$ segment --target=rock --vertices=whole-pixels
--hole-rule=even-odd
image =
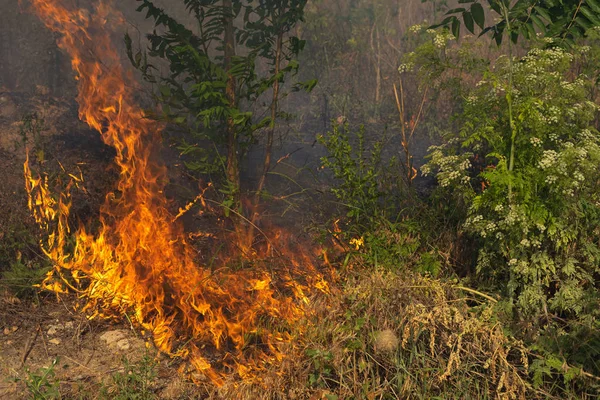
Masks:
[[[115,348],[121,350],[127,350],[131,347],[127,336],[127,332],[123,330],[114,330],[112,331],[108,331],[103,333],[100,337],[101,340],[105,342],[110,347]]]

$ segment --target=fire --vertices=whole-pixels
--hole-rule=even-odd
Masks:
[[[293,270],[312,268],[309,255],[302,256],[283,273],[274,274],[258,268],[233,272],[225,266],[211,270],[195,264],[193,252],[176,217],[169,212],[163,190],[167,180],[165,166],[155,161],[160,141],[160,126],[144,117],[142,110],[136,105],[131,84],[134,80],[121,64],[119,55],[112,45],[110,32],[125,19],[105,2],[99,1],[93,11],[69,8],[60,0],[32,0],[33,9],[49,29],[61,34],[59,46],[70,55],[78,84],[79,118],[99,132],[104,142],[116,150],[115,162],[120,172],[116,190],[107,195],[100,214],[101,228],[93,234],[83,227],[71,233],[68,220],[71,204],[70,189],[79,179],[74,176],[65,190],[56,197],[52,194],[46,177],[34,177],[27,161],[25,165],[26,188],[29,194],[29,206],[40,226],[49,234],[42,244],[43,250],[55,265],[42,284],[42,288],[56,292],[76,291],[85,301],[84,309],[91,318],[118,318],[125,314],[132,315],[142,329],[151,332],[156,347],[166,354],[187,358],[193,366],[217,384],[222,384],[226,375],[235,373],[243,379],[257,378],[257,372],[268,364],[282,359],[280,344],[291,339],[286,331],[259,329],[259,320],[272,319],[293,323],[303,317],[311,288],[327,291],[327,282],[315,271],[306,273],[301,284],[295,279]],[[247,337],[259,337],[260,345],[253,349]]]

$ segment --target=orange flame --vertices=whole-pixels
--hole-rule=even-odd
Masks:
[[[86,301],[85,309],[92,317],[117,318],[126,313],[133,316],[143,329],[150,331],[158,349],[173,356],[187,357],[194,367],[220,385],[232,371],[244,379],[257,378],[256,371],[283,357],[277,347],[291,336],[285,332],[259,330],[259,319],[270,318],[293,322],[303,316],[308,292],[313,287],[326,292],[327,284],[319,273],[306,274],[304,285],[294,281],[291,271],[276,277],[291,295],[285,296],[275,289],[274,277],[265,271],[247,270],[231,273],[226,267],[211,271],[194,264],[192,248],[186,242],[181,226],[173,222],[177,219],[168,210],[163,190],[167,179],[165,167],[154,160],[160,137],[160,126],[146,118],[133,99],[133,88],[125,84],[134,81],[121,65],[119,55],[113,48],[109,32],[124,20],[123,16],[101,0],[91,12],[66,7],[60,0],[31,0],[34,10],[48,28],[63,35],[58,45],[70,55],[78,84],[79,117],[100,133],[104,142],[116,149],[115,161],[120,171],[117,189],[107,195],[100,216],[101,228],[93,235],[81,227],[74,235],[74,244],[67,245],[69,234],[68,218],[71,204],[70,186],[55,199],[49,189],[47,178],[34,178],[27,161],[25,165],[26,188],[29,194],[29,206],[40,226],[49,233],[42,247],[55,266],[42,284],[42,288],[59,293],[75,289]],[[247,336],[260,336],[261,348],[248,350]],[[307,256],[292,264],[309,268],[312,264]]]

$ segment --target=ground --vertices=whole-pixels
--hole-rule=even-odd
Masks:
[[[27,387],[27,382],[32,383],[35,376],[43,375],[43,368],[49,367],[56,361],[54,368],[55,376],[48,382],[60,381],[60,393],[65,398],[95,398],[100,387],[109,393],[120,390],[113,376],[124,372],[127,367],[124,360],[133,365],[141,363],[145,356],[155,353],[150,345],[126,322],[112,323],[100,320],[88,320],[82,313],[74,311],[75,300],[71,297],[58,300],[50,296],[37,302],[23,302],[5,293],[0,302],[0,376],[4,377],[0,383],[0,399],[18,399],[29,398],[32,393]],[[159,376],[148,383],[159,398],[172,399],[182,398],[190,387],[181,380],[175,369],[167,367],[167,360],[161,360],[155,365]]]

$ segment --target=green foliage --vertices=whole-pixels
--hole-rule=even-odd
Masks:
[[[370,266],[375,267],[381,266],[394,270],[412,268],[424,274],[438,275],[442,267],[437,250],[424,250],[430,235],[425,222],[432,222],[425,214],[421,220],[415,215],[420,209],[420,203],[415,199],[411,199],[409,209],[412,216],[405,212],[398,212],[398,204],[408,199],[400,177],[400,171],[393,157],[386,165],[381,160],[385,138],[375,141],[372,148],[368,149],[365,142],[365,130],[362,125],[354,134],[348,126],[334,125],[332,131],[318,139],[326,148],[329,154],[321,159],[323,167],[331,170],[337,182],[331,189],[336,198],[346,211],[341,238],[353,248],[352,254]]]
[[[138,12],[146,11],[146,17],[154,20],[156,30],[149,36],[149,52],[134,51],[131,38],[126,34],[125,41],[130,62],[157,88],[156,98],[161,107],[161,114],[152,116],[157,119],[168,122],[179,128],[180,134],[175,140],[186,167],[195,172],[208,174],[223,173],[228,160],[221,149],[235,146],[236,158],[241,158],[257,140],[257,135],[273,122],[270,116],[265,116],[258,99],[277,82],[283,83],[288,76],[296,74],[300,64],[296,60],[305,43],[288,32],[302,19],[306,0],[287,0],[271,1],[233,0],[231,9],[224,8],[218,0],[184,0],[186,8],[196,21],[198,33],[173,18],[149,0],[141,0]],[[226,19],[240,20],[242,26],[234,27],[234,43],[226,43]],[[281,61],[286,63],[276,72],[275,65],[278,35],[285,36],[282,45]],[[242,49],[227,66],[223,51],[227,45]],[[162,77],[157,67],[150,63],[151,59],[167,61],[170,72]],[[296,89],[312,90],[316,81],[298,83]],[[235,83],[234,93],[228,93],[228,86],[233,79]],[[234,144],[227,133],[232,125],[234,130]],[[261,63],[270,67],[259,75]]]
[[[131,364],[125,356],[123,359],[123,364],[124,368],[123,372],[118,372],[112,375],[112,385],[103,387],[101,391],[103,398],[121,400],[151,400],[157,398],[152,389],[152,385],[157,376],[156,362],[149,354],[145,354],[143,358],[135,364]]]
[[[520,36],[528,40],[536,38],[538,31],[546,37],[559,39],[561,43],[573,45],[575,39],[585,36],[588,30],[594,27],[600,26],[600,2],[596,0],[519,0],[515,2],[508,0],[486,0],[488,7],[500,16],[500,21],[484,28],[486,22],[484,9],[481,0],[460,0],[461,6],[448,11],[447,16],[443,21],[435,26],[448,26],[456,37],[460,37],[461,18],[463,24],[471,33],[475,33],[475,23],[481,30],[481,35],[490,32],[496,43],[500,45],[505,35],[509,35],[511,39],[515,44]]]
[[[367,149],[366,145],[364,125],[360,127],[353,136],[348,125],[334,125],[332,131],[325,135],[319,137],[319,142],[325,146],[328,151],[328,156],[322,158],[322,167],[331,169],[338,184],[331,190],[338,200],[347,210],[346,215],[350,224],[360,229],[372,228],[379,217],[386,216],[388,205],[384,202],[386,192],[389,194],[389,177],[382,167],[381,154],[384,141],[380,140],[375,143],[372,149]]]
[[[468,216],[463,226],[465,232],[476,238],[479,243],[477,271],[481,278],[502,287],[523,318],[527,317],[535,328],[537,321],[577,321],[576,325],[592,328],[598,313],[597,304],[599,295],[596,277],[599,271],[600,199],[597,189],[600,185],[600,135],[593,125],[599,107],[589,98],[590,89],[594,82],[586,75],[572,75],[571,69],[575,62],[581,62],[589,48],[583,47],[570,52],[557,48],[533,49],[514,66],[502,58],[466,99],[464,113],[460,116],[461,128],[458,134],[450,134],[445,144],[433,147],[429,153],[430,162],[422,168],[425,174],[434,173],[442,189],[447,188],[468,207]],[[514,158],[514,169],[509,168],[511,153]],[[511,127],[510,106],[514,117]]]
[[[305,353],[307,357],[311,360],[312,367],[312,371],[309,375],[309,385],[313,387],[327,387],[332,384],[334,369],[332,364],[333,356],[331,352],[325,351],[318,349],[307,349]]]
[[[35,285],[41,282],[50,268],[48,265],[40,265],[32,261],[25,261],[21,258],[19,258],[10,262],[9,269],[2,272],[2,284],[4,285],[15,295],[22,298],[33,297],[37,292]]]
[[[50,366],[41,368],[33,372],[26,370],[27,376],[23,381],[25,384],[29,394],[33,400],[57,400],[61,398],[59,387],[59,382],[55,375],[54,369],[59,359],[54,359]]]

